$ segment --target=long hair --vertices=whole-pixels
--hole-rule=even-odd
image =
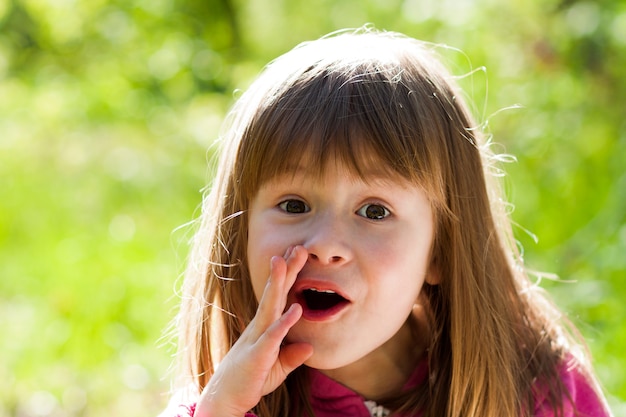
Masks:
[[[423,284],[422,296],[431,332],[428,349],[429,377],[420,389],[388,400],[387,404],[398,414],[420,411],[424,416],[471,417],[528,416],[533,410],[533,381],[545,381],[553,407],[559,411],[564,393],[558,377],[558,364],[576,340],[562,324],[557,310],[530,280],[521,263],[503,202],[487,173],[492,156],[452,77],[441,64],[432,46],[401,35],[365,29],[356,33],[344,33],[305,43],[271,63],[231,110],[222,138],[222,150],[216,176],[203,202],[201,218],[184,283],[179,321],[179,351],[185,373],[198,391],[203,389],[217,365],[253,318],[258,305],[251,286],[246,257],[248,210],[252,198],[264,182],[295,167],[304,155],[324,172],[326,162],[338,159],[360,177],[374,164],[392,177],[407,179],[424,189],[432,205],[436,224],[431,260],[441,279],[438,285]],[[280,388],[262,399],[254,411],[264,417],[293,415],[311,410],[306,397],[306,373],[297,369]]]

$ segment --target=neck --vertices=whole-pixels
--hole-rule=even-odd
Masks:
[[[416,335],[422,333],[419,324],[416,332],[415,323],[410,323],[414,318],[409,318],[399,331],[388,341],[377,349],[364,357],[353,363],[341,368],[329,370],[320,370],[324,374],[368,399],[378,401],[391,397],[399,393],[409,378],[424,350],[424,345]]]

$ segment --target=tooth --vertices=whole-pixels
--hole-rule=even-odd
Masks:
[[[319,292],[331,294],[335,293],[334,291],[330,290],[323,290],[315,288],[310,288],[309,290],[317,292]]]

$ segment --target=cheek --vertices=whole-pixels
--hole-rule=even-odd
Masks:
[[[264,275],[262,270],[261,272],[262,263],[260,260],[261,256],[260,249],[262,248],[262,244],[259,240],[259,236],[263,236],[258,232],[258,221],[251,215],[248,226],[247,257],[247,264],[252,285],[257,301],[259,301],[264,286],[259,277]]]
[[[260,269],[260,265],[257,265],[255,262],[249,261],[249,266],[251,282],[256,299],[260,301],[269,273],[265,275]],[[264,277],[266,278],[259,278]]]
[[[377,275],[388,277],[394,281],[391,285],[402,291],[416,296],[420,291],[429,270],[430,260],[430,234],[416,239],[416,233],[412,235],[405,230],[399,230],[395,236],[391,236],[373,245],[368,248],[368,257],[373,260],[372,265]]]
[[[255,295],[258,301],[262,295],[270,273],[270,261],[272,257],[276,255],[280,256],[284,253],[285,249],[281,250],[282,246],[280,241],[277,238],[277,234],[274,228],[268,227],[261,221],[251,221],[248,230],[247,256],[249,273]]]
[[[264,263],[264,255],[261,253],[262,243],[255,239],[253,234],[250,234],[247,249],[248,266],[251,282],[257,301],[259,301],[269,274],[269,260]]]
[[[359,236],[357,240],[370,259],[374,260],[378,267],[383,268],[413,268],[417,265],[425,262],[428,252],[428,242],[424,239],[416,237],[416,234],[410,229],[397,227],[384,234],[368,235]]]

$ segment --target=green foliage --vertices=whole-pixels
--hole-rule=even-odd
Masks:
[[[166,372],[174,351],[162,333],[175,312],[177,279],[184,265],[189,228],[177,228],[191,220],[209,176],[205,159],[236,89],[245,87],[266,62],[298,43],[335,30],[367,24],[439,43],[446,43],[465,51],[442,50],[456,74],[470,74],[461,80],[481,122],[488,126],[496,142],[520,161],[508,166],[507,188],[516,207],[513,217],[521,226],[517,232],[528,264],[577,283],[543,282],[587,338],[616,415],[626,412],[626,382],[619,371],[625,369],[626,303],[626,124],[624,116],[626,89],[626,4],[618,1],[535,1],[317,0],[312,1],[156,0],[0,0],[0,317],[0,416],[61,416],[156,415],[167,400]],[[517,103],[523,107],[489,116]],[[526,229],[539,236],[536,244]]]

